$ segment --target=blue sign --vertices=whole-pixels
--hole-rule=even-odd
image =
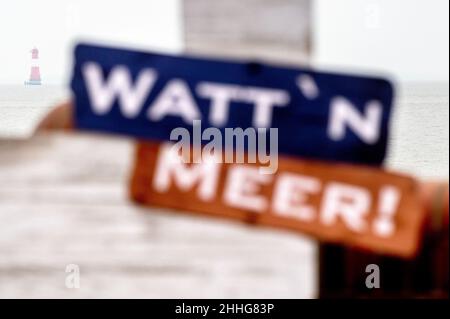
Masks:
[[[71,84],[74,95],[75,115],[75,126],[80,129],[124,134],[138,138],[167,141],[175,128],[182,128],[194,134],[199,122],[203,129],[214,128],[226,136],[228,130],[237,129],[260,128],[268,134],[277,128],[278,153],[308,158],[369,164],[380,164],[385,156],[393,91],[393,87],[387,79],[353,75],[321,72],[306,68],[279,66],[247,61],[220,60],[196,57],[168,55],[81,44],[75,48],[75,62]]]

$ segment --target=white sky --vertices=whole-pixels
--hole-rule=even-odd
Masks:
[[[63,1],[45,0],[14,0],[0,3],[0,84],[22,84],[29,74],[30,55],[29,51],[34,45],[40,50],[42,79],[47,84],[65,84],[70,74],[71,54],[75,38],[128,46],[166,51],[179,51],[183,48],[181,0],[128,0],[124,2],[85,0],[67,0]],[[314,9],[312,30],[313,64],[359,70],[370,69],[386,72],[401,80],[412,81],[449,81],[449,0],[314,0]]]
[[[348,67],[375,70],[391,74],[396,78],[403,81],[448,81],[449,75],[449,0],[348,0],[342,1],[316,0],[314,4],[313,31],[314,62],[324,66],[336,66],[340,68]]]
[[[180,0],[174,0],[138,0],[116,1],[70,0],[61,1],[47,0],[14,0],[0,3],[0,84],[21,84],[28,78],[31,58],[30,50],[35,45],[40,51],[40,63],[42,80],[47,84],[64,84],[70,76],[71,54],[75,39],[97,40],[110,44],[122,44],[130,47],[145,48],[150,49],[154,48],[165,51],[179,51],[182,47],[181,17]]]

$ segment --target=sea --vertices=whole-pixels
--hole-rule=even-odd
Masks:
[[[449,82],[432,83],[410,83],[397,85],[393,116],[391,120],[388,153],[386,160],[386,167],[426,178],[448,178],[449,172]],[[0,85],[0,139],[21,139],[30,137],[40,119],[54,106],[61,102],[70,98],[70,91],[68,87],[47,85],[37,86],[11,85]]]
[[[64,86],[50,85],[33,86],[17,85],[0,85],[0,138],[27,138],[31,136],[39,120],[54,106],[61,102],[70,98],[70,90]]]

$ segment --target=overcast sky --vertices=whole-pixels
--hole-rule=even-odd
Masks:
[[[0,83],[15,84],[22,84],[29,75],[29,69],[31,56],[29,52],[35,45],[40,51],[41,75],[45,84],[64,84],[70,74],[69,69],[71,53],[75,39],[91,39],[113,44],[121,44],[129,46],[149,49],[154,48],[161,49],[165,51],[176,51],[181,49],[182,43],[180,4],[178,0],[138,0],[116,1],[70,0],[59,1],[49,0],[13,0],[0,3]]]
[[[47,84],[65,84],[70,74],[71,54],[75,40],[83,39],[149,49],[155,48],[164,51],[181,51],[183,46],[182,0],[129,0],[122,2],[86,0],[67,0],[63,1],[45,0],[13,0],[0,3],[0,84],[22,84],[29,74],[30,50],[35,45],[40,51],[42,80]],[[445,0],[351,0],[339,1],[315,0],[312,29],[313,62],[322,65],[342,68],[348,70],[371,69],[389,73],[398,79],[406,81],[448,81],[449,55],[449,2]]]
[[[449,0],[349,0],[341,1],[315,0],[312,31],[313,30],[314,62],[344,68],[348,68],[377,70],[389,74],[402,81],[448,81],[449,75]]]

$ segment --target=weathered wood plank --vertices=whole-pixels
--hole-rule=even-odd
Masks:
[[[152,297],[157,298],[168,297],[313,297],[315,293],[315,244],[296,235],[219,220],[185,215],[171,211],[137,207],[127,200],[126,186],[133,150],[132,141],[101,136],[55,134],[47,136],[39,136],[27,141],[0,141],[0,245],[0,297]],[[81,272],[81,289],[69,289],[65,287],[65,266],[73,263],[79,265]]]
[[[295,63],[307,63],[310,52],[311,0],[251,0],[245,1],[233,0],[212,2],[207,0],[190,0],[183,3],[183,12],[185,47],[187,51],[220,56],[231,56],[271,60]]]

